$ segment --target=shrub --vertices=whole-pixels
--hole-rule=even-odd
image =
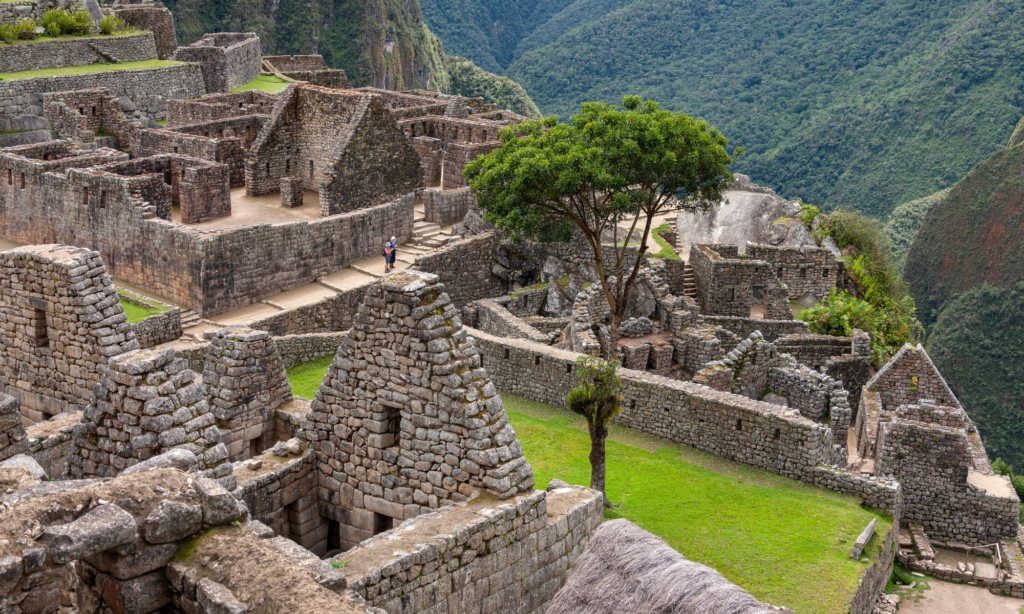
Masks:
[[[851,336],[855,328],[863,330],[874,337],[877,317],[876,312],[872,305],[845,292],[839,292],[833,291],[830,295],[814,306],[796,313],[796,318],[809,323],[811,333],[839,336]]]
[[[1024,476],[1018,475],[1012,475],[1011,478],[1011,483],[1018,496],[1022,500],[1024,500]]]
[[[0,25],[0,36],[5,42],[10,43],[16,40],[30,40],[37,37],[36,29],[37,25],[35,21],[23,18],[18,20],[11,24]]]
[[[995,473],[999,475],[1012,475],[1012,467],[1001,458],[997,458],[992,464],[992,468]]]
[[[116,33],[126,32],[130,30],[130,26],[121,18],[115,15],[107,15],[100,20],[98,24],[98,28],[103,35],[110,35]]]
[[[811,205],[803,205],[801,208],[801,219],[805,226],[812,228],[815,218],[819,215],[820,211],[818,207]]]
[[[46,12],[42,20],[41,24],[51,36],[56,37],[64,35],[84,35],[92,32],[93,23],[88,13],[84,11],[71,12],[65,9],[51,9]]]

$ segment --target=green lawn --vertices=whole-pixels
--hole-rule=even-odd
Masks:
[[[271,75],[260,75],[257,78],[242,86],[232,89],[231,92],[242,92],[252,90],[259,90],[271,93],[276,93],[286,88],[290,83],[278,77]]]
[[[148,309],[127,301],[122,298],[119,302],[128,318],[128,323],[135,323],[143,320],[151,316],[165,312],[169,308],[155,303],[150,303],[154,308]]]
[[[873,517],[878,519],[877,533],[883,535],[891,528],[892,518],[859,507],[859,500],[751,468],[628,429],[613,426],[607,448],[609,498],[621,507],[606,511],[606,518],[625,517],[662,538],[690,559],[707,564],[766,603],[789,607],[803,614],[845,612],[868,563],[848,559],[853,542]],[[565,411],[504,393],[505,408],[534,471],[537,488],[544,488],[553,476],[575,484],[589,484],[589,441],[584,420]],[[312,398],[330,362],[330,358],[289,369],[288,374],[296,395]],[[876,536],[865,552],[873,559],[878,556],[881,542]]]
[[[134,30],[127,32],[120,32],[107,35],[100,34],[68,35],[62,35],[58,37],[54,37],[47,34],[40,35],[33,39],[28,40],[16,39],[9,42],[0,42],[0,46],[33,44],[52,41],[63,41],[79,39],[111,38],[141,34],[143,30]],[[12,2],[20,0],[0,0],[0,4],[5,1]]]
[[[0,73],[0,80],[13,80],[42,77],[74,75],[121,70],[127,70],[157,68],[182,64],[183,62],[159,60],[149,60],[145,61],[110,64],[99,63],[88,65],[46,69],[8,73]]]

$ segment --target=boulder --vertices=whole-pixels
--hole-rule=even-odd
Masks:
[[[171,500],[162,500],[153,510],[144,521],[142,526],[144,539],[152,544],[161,544],[174,542],[185,538],[195,533],[201,528],[203,520],[203,510],[198,506]]]
[[[64,564],[74,559],[83,558],[136,540],[136,524],[132,515],[118,506],[111,504],[105,504],[98,507],[68,524],[49,526],[38,540],[48,545],[50,555],[58,564]]]
[[[34,131],[41,130],[50,131],[52,128],[50,121],[43,117],[35,115],[20,115],[15,117],[11,125],[10,131]]]
[[[124,476],[140,473],[159,468],[172,468],[187,472],[195,468],[199,461],[193,452],[183,449],[172,449],[168,451],[141,462],[122,471],[119,475]]]
[[[48,477],[46,472],[35,459],[30,456],[23,454],[18,454],[0,463],[0,468],[11,468],[18,467],[26,470],[33,479],[40,481],[47,481]]]
[[[204,477],[199,477],[196,482],[202,503],[203,520],[205,524],[214,526],[228,524],[246,516],[247,510],[243,503],[234,498],[227,489],[218,482],[212,479]]]

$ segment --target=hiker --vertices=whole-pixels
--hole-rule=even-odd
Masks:
[[[392,236],[390,240],[385,244],[383,254],[385,258],[385,272],[389,272],[395,268],[395,261],[397,249],[397,242],[396,237]]]

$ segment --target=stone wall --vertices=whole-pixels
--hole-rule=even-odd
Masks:
[[[304,188],[319,191],[322,216],[327,216],[377,205],[424,186],[418,155],[395,121],[380,96],[300,84],[289,86],[280,96],[271,118],[253,145],[246,163],[246,193],[255,196],[279,191],[281,177],[291,176],[302,179]]]
[[[67,457],[76,453],[73,441],[73,429],[81,420],[82,412],[75,412],[55,416],[46,421],[34,425],[26,429],[28,446],[24,453],[33,458],[46,473],[47,477],[51,480],[60,480],[66,477]]]
[[[145,349],[176,340],[182,336],[181,311],[179,307],[173,307],[161,313],[152,315],[141,321],[132,324],[140,349]]]
[[[433,222],[443,226],[448,226],[462,221],[469,209],[476,201],[475,196],[469,186],[446,192],[434,190],[427,190],[423,191],[424,221]]]
[[[202,39],[186,47],[177,48],[175,59],[179,61],[200,63],[208,93],[223,93],[246,84],[258,77],[262,69],[261,57],[262,53],[260,38],[253,32],[247,33],[219,33],[205,34]]]
[[[547,335],[537,330],[511,314],[508,310],[492,301],[484,299],[473,303],[476,317],[474,327],[489,334],[501,337],[531,340],[544,344],[547,340]]]
[[[275,337],[274,340],[280,353],[283,366],[287,369],[297,365],[322,359],[336,354],[338,347],[347,333],[347,328],[338,332],[298,334]],[[361,288],[360,301],[367,288]]]
[[[114,60],[118,62],[137,62],[157,59],[158,55],[154,37],[150,31],[136,34],[48,40],[14,45],[0,45],[0,64],[5,72],[15,72],[86,65]]]
[[[387,277],[368,291],[353,326],[340,347],[306,416],[310,426],[299,432],[300,438],[311,442],[321,464],[321,511],[343,526],[342,549],[346,549],[405,520],[450,502],[465,501],[477,491],[504,498],[532,491],[533,477],[495,388],[480,365],[480,355],[462,327],[458,312],[435,275],[407,270]]]
[[[850,404],[856,419],[856,413],[860,405],[860,398],[864,386],[870,378],[870,367],[869,358],[849,354],[830,359],[826,364],[826,374],[835,380],[842,383],[849,394]]]
[[[789,353],[801,363],[816,369],[821,368],[837,357],[850,354],[852,347],[852,338],[836,336],[805,333],[796,333],[783,336],[774,341],[780,353]]]
[[[258,90],[250,90],[236,93],[213,94],[193,99],[168,101],[167,112],[167,128],[173,128],[206,122],[251,115],[270,115],[280,99],[275,95]]]
[[[86,249],[52,245],[18,247],[0,254],[0,388],[19,400],[23,416],[28,423],[40,422],[48,416],[83,409],[109,358],[138,347],[134,332],[123,311],[111,279],[98,253]]]
[[[0,462],[15,455],[24,453],[27,449],[29,444],[25,430],[22,425],[22,418],[17,399],[9,395],[0,393]]]
[[[900,482],[904,491],[903,522],[921,524],[931,538],[974,545],[989,544],[1000,539],[1017,535],[1020,500],[1008,484],[1003,493],[991,493],[977,487],[967,479],[973,459],[966,431],[959,429],[896,417],[881,425],[878,438],[875,470],[878,475],[894,475]]]
[[[869,564],[868,568],[861,577],[858,589],[851,601],[849,612],[853,614],[873,614],[875,605],[878,598],[883,592],[892,575],[895,555],[899,550],[898,542],[900,526],[900,522],[894,522],[888,532],[884,535],[876,535],[875,540],[881,540],[881,553]]]
[[[108,369],[100,378],[81,422],[74,430],[77,453],[68,457],[69,472],[72,477],[112,477],[132,466],[174,448],[182,448],[194,454],[200,470],[211,469],[213,477],[222,478],[232,473],[226,446],[220,442],[221,434],[215,423],[216,419],[203,392],[203,386],[185,360],[176,358],[172,347],[156,352],[149,350],[135,350],[116,357],[109,362]]]
[[[891,411],[901,405],[913,404],[921,399],[932,399],[937,405],[959,407],[960,404],[921,345],[915,348],[908,343],[867,382],[867,388],[878,392],[885,409]]]
[[[443,151],[443,163],[441,177],[441,190],[452,190],[468,187],[468,180],[464,177],[463,173],[468,163],[478,157],[492,152],[500,147],[500,142],[474,144],[466,143],[450,143]]]
[[[231,188],[243,187],[245,176],[245,159],[247,148],[258,133],[266,117],[262,116],[245,116],[164,130],[153,129],[137,130],[133,136],[131,147],[136,158],[163,154],[179,154],[222,164],[229,166]]]
[[[154,4],[121,5],[112,8],[115,15],[121,18],[128,24],[140,30],[150,31],[154,37],[157,57],[163,60],[170,60],[178,47],[172,13],[165,7]]]
[[[322,55],[316,54],[308,55],[264,55],[262,58],[263,62],[270,64],[277,72],[294,71],[308,71],[327,70],[328,68],[324,60]]]
[[[266,331],[257,331],[244,327],[230,327],[211,334],[202,376],[203,394],[207,397],[217,423],[229,431],[220,438],[226,444],[229,458],[234,463],[260,454],[274,441],[276,431],[275,410],[292,399],[292,391],[274,339]]]
[[[779,299],[771,290],[779,286],[780,282],[771,265],[764,261],[744,258],[738,254],[738,247],[733,245],[693,245],[687,262],[693,268],[696,281],[697,300],[704,315],[750,317],[752,307],[769,299]],[[765,305],[765,313],[782,314],[788,306],[788,300],[783,306]]]
[[[117,98],[104,89],[95,89],[73,92],[60,92],[43,94],[43,115],[51,124],[60,137],[78,143],[92,142],[97,133],[105,132],[117,137],[117,149],[127,147],[129,142],[129,125],[118,104]]]
[[[437,275],[445,287],[453,303],[460,308],[473,301],[500,296],[506,292],[505,282],[492,273],[493,262],[492,255],[497,239],[493,232],[488,231],[448,245],[428,254],[417,256],[413,268]]]
[[[74,75],[7,80],[0,82],[0,131],[10,130],[16,117],[26,114],[42,115],[42,94],[48,92],[58,92],[99,88],[105,88],[126,104],[125,99],[144,116],[153,119],[162,119],[166,116],[168,100],[194,98],[206,93],[201,67],[193,64],[182,64],[156,68],[111,71]]]
[[[394,550],[390,537],[400,538],[401,530],[387,533],[335,558],[347,567],[350,589],[366,600],[367,604],[393,614],[404,612],[516,612],[542,614],[553,597],[564,584],[570,569],[603,519],[602,497],[595,491],[574,487],[526,494],[501,506],[482,500],[408,521],[409,529],[438,536],[411,551],[385,557]],[[447,516],[461,517],[455,526],[445,522]]]
[[[22,18],[30,18],[37,21],[41,20],[47,11],[56,8],[66,8],[70,10],[83,10],[84,6],[81,0],[66,1],[62,0],[15,0],[10,2],[0,3],[0,23],[4,24],[13,22]]]
[[[788,295],[792,300],[810,294],[820,299],[826,296],[836,287],[837,281],[841,279],[842,265],[828,249],[806,246],[798,248],[763,245],[748,243],[746,247],[746,257],[766,262],[774,268],[777,277],[788,288]]]

